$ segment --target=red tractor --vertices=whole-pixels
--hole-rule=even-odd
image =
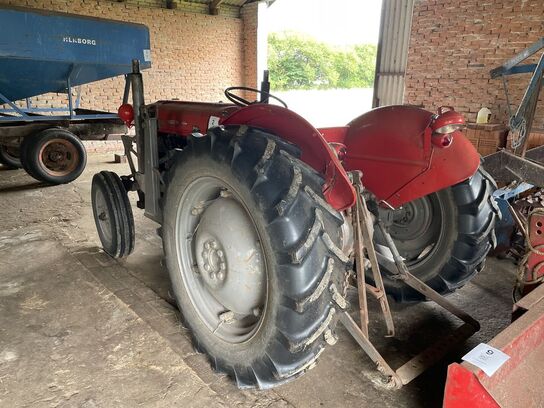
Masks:
[[[400,302],[423,301],[425,296],[394,276],[396,249],[411,274],[442,295],[455,291],[481,270],[494,241],[494,226],[497,213],[491,194],[495,184],[480,167],[480,156],[459,130],[465,124],[462,116],[450,108],[439,109],[438,115],[412,106],[388,106],[370,111],[342,127],[318,129],[285,107],[267,103],[271,96],[266,81],[262,90],[231,87],[224,92],[232,104],[165,101],[144,105],[142,79],[136,60],[130,79],[134,105],[122,105],[119,114],[126,123],[135,126],[137,136],[124,139],[132,175],[120,177],[104,170],[93,177],[92,198],[95,221],[104,250],[113,257],[126,257],[134,249],[134,222],[126,191],[136,191],[146,216],[160,224],[165,256],[174,293],[185,324],[192,332],[195,347],[208,356],[215,369],[230,374],[240,387],[268,388],[292,379],[312,367],[325,346],[336,341],[334,330],[340,312],[346,308],[346,292],[352,270],[367,272],[366,280],[373,283],[376,277],[355,254],[361,241],[354,234],[354,207],[361,197],[371,210],[373,219],[383,224],[397,246],[393,254],[382,229],[375,229],[373,240],[387,295]],[[261,94],[260,102],[253,102],[235,94],[240,91]],[[364,190],[354,182],[362,179]]]

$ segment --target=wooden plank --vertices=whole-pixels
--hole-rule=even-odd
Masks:
[[[219,13],[219,6],[225,1],[223,0],[213,0],[210,2],[209,9],[209,13],[212,15],[218,15]]]

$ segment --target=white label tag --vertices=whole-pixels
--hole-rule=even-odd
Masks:
[[[144,60],[146,62],[151,62],[151,53],[150,49],[145,49],[143,50]]]
[[[461,358],[464,360],[476,366],[485,372],[490,377],[511,357],[496,348],[483,343],[481,343]]]
[[[219,126],[219,124],[220,118],[215,116],[210,116],[208,125],[208,129]]]

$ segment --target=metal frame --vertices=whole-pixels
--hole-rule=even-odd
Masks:
[[[132,96],[134,115],[135,137],[125,135],[122,139],[134,182],[131,189],[138,191],[139,196],[138,207],[144,209],[144,215],[157,223],[162,223],[162,211],[159,203],[161,188],[163,182],[160,177],[159,164],[156,112],[154,106],[145,107],[143,81],[138,60],[132,60],[132,73],[127,75],[127,80],[124,94],[125,102],[132,90]],[[137,162],[136,167],[132,155],[136,156]]]
[[[490,173],[497,182],[502,182],[508,184],[525,182],[535,186],[544,186],[544,165],[535,160],[528,159],[529,156],[522,157],[505,150],[502,150],[487,156],[483,160],[483,165],[486,171]],[[535,155],[540,151],[538,150]],[[532,149],[527,152],[531,152]]]
[[[528,137],[530,133],[541,89],[542,89],[544,72],[544,52],[541,56],[537,64],[532,64],[518,65],[544,48],[544,38],[541,38],[521,52],[516,55],[502,65],[490,71],[491,79],[502,78],[510,116],[510,131],[520,132],[520,138],[522,142],[520,146],[513,146],[515,151],[521,146],[521,157],[525,157],[526,150],[528,145]],[[523,97],[515,113],[512,113],[506,78],[508,76],[522,73],[531,73],[533,74]]]
[[[347,310],[341,313],[340,320],[354,339],[370,358],[376,363],[378,371],[388,378],[387,385],[391,388],[400,388],[413,380],[442,358],[455,346],[464,341],[480,329],[479,323],[473,318],[409,272],[391,236],[381,220],[375,223],[363,196],[364,189],[361,182],[360,172],[352,172],[351,174],[357,194],[356,213],[353,219],[353,224],[357,247],[356,252],[357,284],[359,297],[360,325],[350,316]],[[392,253],[397,271],[392,271],[394,278],[402,281],[458,318],[465,323],[441,340],[411,359],[396,370],[391,367],[375,347],[369,337],[368,326],[368,308],[366,294],[366,290],[379,300],[387,328],[388,336],[393,336],[395,331],[394,324],[388,303],[376,254],[372,240],[374,226],[378,227],[385,238],[387,245]],[[365,263],[363,257],[364,247],[367,252],[376,285],[376,288],[365,282]]]
[[[502,78],[510,117],[509,123],[511,132],[517,132],[520,141],[520,146],[514,146],[514,153],[510,152],[504,149],[483,158],[483,168],[498,182],[504,183],[508,186],[502,189],[501,198],[505,200],[514,198],[517,194],[536,186],[540,187],[544,186],[544,145],[527,151],[529,138],[541,90],[543,85],[544,67],[544,52],[540,58],[538,64],[517,65],[544,48],[544,38],[542,38],[500,66],[490,71],[491,78]],[[506,77],[510,75],[520,74],[523,73],[533,73],[531,79],[520,104],[515,113],[512,112]]]
[[[81,88],[77,86],[75,105],[72,94],[72,76],[79,73],[80,66],[72,64],[70,71],[66,80],[66,92],[68,99],[68,106],[53,108],[37,108],[32,106],[31,98],[25,98],[26,108],[19,107],[0,92],[0,101],[10,106],[11,109],[0,109],[0,123],[7,122],[25,122],[60,121],[65,120],[76,121],[98,119],[116,119],[119,117],[114,113],[92,114],[77,114],[76,110],[79,109],[81,98]],[[68,115],[39,115],[47,112],[51,113],[56,112],[68,112]],[[127,86],[126,84],[123,99],[123,104],[128,102],[128,98]]]
[[[162,213],[161,206],[159,205],[161,181],[159,166],[158,142],[157,133],[157,121],[155,109],[143,109],[144,131],[145,170],[144,173],[146,201],[144,215],[158,223],[162,223]]]
[[[544,38],[541,38],[530,46],[512,58],[502,65],[490,71],[490,75],[493,80],[501,76],[509,75],[519,73],[515,71],[526,70],[523,72],[532,72],[535,70],[527,71],[528,67],[534,66],[534,64],[517,67],[516,66],[523,61],[533,55],[541,49],[544,48]]]

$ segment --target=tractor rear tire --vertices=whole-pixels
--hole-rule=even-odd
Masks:
[[[163,244],[174,293],[184,324],[191,331],[195,348],[206,355],[214,368],[231,376],[240,388],[267,389],[289,381],[313,367],[325,344],[335,344],[334,328],[340,311],[347,306],[341,294],[348,260],[341,250],[343,216],[325,202],[322,195],[323,178],[296,157],[300,150],[271,134],[245,126],[212,127],[204,137],[190,137],[186,148],[175,156],[169,172],[163,215]]]
[[[11,169],[17,169],[22,168],[22,166],[19,154],[19,149],[15,147],[0,144],[0,163],[7,167]]]
[[[65,129],[55,128],[45,130],[34,136],[28,136],[23,139],[20,151],[22,165],[29,175],[38,180],[50,184],[65,184],[75,180],[79,177],[85,168],[87,159],[87,154],[84,146],[78,137]]]
[[[492,194],[496,187],[495,181],[480,168],[472,177],[465,181],[403,206],[403,219],[411,218],[412,222],[404,227],[398,224],[388,228],[411,273],[442,295],[451,293],[465,284],[483,269],[487,254],[495,244],[494,226],[499,211]],[[400,281],[388,277],[387,266],[381,265],[385,271],[384,282],[387,294],[399,302],[410,302],[426,300],[423,295]],[[417,252],[430,242],[434,243],[426,255]],[[379,244],[384,241],[377,232],[375,242]],[[414,239],[414,229],[420,231]],[[427,216],[414,217],[419,213]]]

